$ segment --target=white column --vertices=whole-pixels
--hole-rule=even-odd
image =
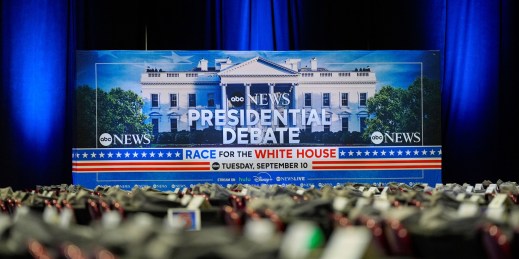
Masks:
[[[227,84],[225,83],[220,83],[221,89],[221,109],[224,110],[226,115],[224,117],[225,125],[227,122],[227,108],[228,110],[227,103],[227,99],[226,90]],[[223,129],[226,126],[222,126]]]
[[[227,111],[227,103],[226,88],[227,84],[223,83],[220,83],[221,89],[221,109]]]
[[[268,83],[269,89],[269,97],[274,95],[274,89],[275,83]],[[269,107],[271,111],[272,116],[274,113],[275,104],[274,103],[272,100],[274,99],[272,98],[270,98],[269,101]],[[273,128],[276,124],[272,118],[271,123],[271,125]]]
[[[291,104],[289,108],[291,107],[293,109],[298,109],[297,103],[298,89],[297,90],[298,83],[292,83],[291,90]],[[296,123],[297,124],[293,126],[299,127],[302,123],[300,120],[301,116],[297,116]]]
[[[245,100],[245,115],[250,108],[250,99],[248,98],[250,94],[250,90],[251,84],[249,83],[244,83],[245,89],[245,96],[244,94]],[[245,120],[245,125],[248,126],[246,122]]]
[[[298,84],[296,83],[292,83],[291,98],[291,108],[296,109],[297,109],[297,88]]]

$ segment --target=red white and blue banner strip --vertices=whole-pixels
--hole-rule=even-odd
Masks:
[[[99,185],[120,185],[124,187],[132,187],[136,185],[154,186],[159,189],[168,189],[187,186],[199,183],[241,184],[294,184],[306,186],[352,182],[385,183],[395,181],[413,183],[426,183],[433,184],[441,182],[442,150],[440,146],[429,146],[339,147],[264,147],[210,148],[126,148],[122,149],[102,148],[80,148],[72,150],[72,170],[75,183],[91,187]]]

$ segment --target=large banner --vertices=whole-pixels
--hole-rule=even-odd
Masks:
[[[189,187],[197,183],[236,184],[294,184],[305,187],[342,184],[347,182],[384,184],[392,182],[441,184],[441,115],[440,52],[434,51],[77,51],[77,66],[75,144],[72,154],[73,183],[92,188],[99,185],[119,186],[125,188],[148,186],[163,190]]]

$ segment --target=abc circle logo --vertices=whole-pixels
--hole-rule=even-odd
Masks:
[[[214,162],[211,166],[213,170],[218,170],[220,168],[220,164],[218,162]]]
[[[104,146],[108,146],[112,144],[113,139],[111,135],[107,133],[103,133],[99,138],[99,140],[100,144]]]
[[[245,99],[245,98],[242,93],[238,92],[234,92],[231,96],[230,98],[231,104],[235,107],[240,107],[244,105]]]
[[[244,97],[233,96],[232,98],[231,96],[231,101],[236,102],[242,102],[244,101]]]
[[[376,131],[372,133],[370,138],[371,138],[372,143],[377,144],[378,144],[382,143],[384,138],[382,133],[378,131]]]

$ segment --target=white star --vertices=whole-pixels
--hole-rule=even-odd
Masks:
[[[405,151],[407,152],[405,152],[408,157],[411,153],[411,151],[407,150]]]
[[[138,157],[138,153],[134,151],[133,156],[134,157]]]
[[[340,155],[341,156],[345,156],[346,151],[345,153],[344,150],[341,150]]]
[[[163,153],[161,151],[157,154],[159,154],[159,157],[163,157]]]
[[[425,149],[422,151],[422,155],[427,155],[427,151]]]
[[[85,151],[83,154],[83,158],[87,158],[88,155]]]
[[[378,151],[376,150],[372,152],[374,156],[377,156],[378,155]]]
[[[96,156],[95,152],[92,152],[91,155],[92,158],[95,158]]]
[[[117,152],[116,156],[117,158],[121,158],[122,154],[119,152]]]
[[[112,158],[113,157],[113,153],[111,152],[109,152],[108,155],[109,158]]]
[[[76,153],[76,158],[80,158],[80,154],[78,153]]]
[[[386,155],[386,151],[384,150],[383,149],[381,153],[383,157],[384,156]]]
[[[150,153],[150,157],[155,157],[155,153],[153,151]]]
[[[180,157],[180,152],[177,151],[175,154],[176,157]]]
[[[370,152],[367,150],[364,152],[366,156],[369,156]]]
[[[130,153],[127,151],[125,154],[125,158],[126,158],[130,157]]]
[[[400,150],[398,150],[397,154],[398,152],[398,156],[400,156],[404,153]]]
[[[162,57],[168,58],[172,60],[172,63],[192,63],[189,59],[193,56],[181,56],[172,51],[171,52],[171,56],[164,56]]]
[[[438,155],[442,155],[442,151],[441,149],[438,151]]]
[[[348,156],[353,156],[354,152],[351,150],[349,150],[348,154],[350,155]]]
[[[104,158],[104,156],[105,156],[103,152],[102,152],[98,155],[100,155],[100,158]]]
[[[141,154],[141,158],[142,156],[143,158],[147,157],[147,153],[143,151]]]
[[[435,155],[435,152],[433,148],[430,152],[431,155]]]
[[[392,156],[394,155],[394,151],[392,150],[391,149],[389,153],[391,157]]]
[[[363,153],[359,150],[355,153],[357,153],[357,156],[361,156],[362,154]]]
[[[72,152],[72,158],[76,157],[75,156],[74,152]]]
[[[413,152],[414,155],[418,155],[419,153],[419,151],[415,149]]]
[[[172,155],[172,153],[168,151],[167,156],[167,157],[171,157]]]

